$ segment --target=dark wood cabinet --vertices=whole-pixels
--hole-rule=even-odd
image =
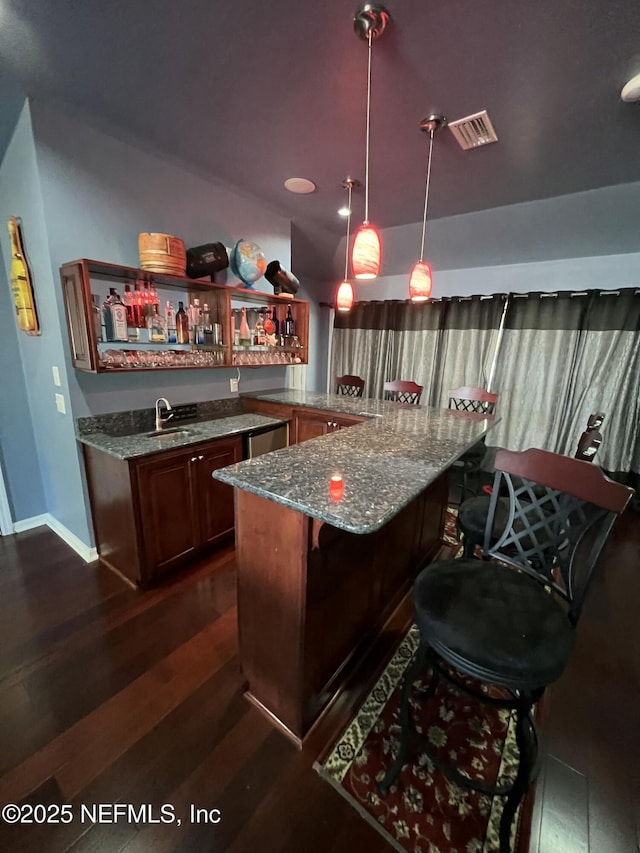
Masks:
[[[367,418],[339,414],[335,412],[297,408],[293,411],[293,422],[292,429],[294,442],[298,443],[363,422]]]
[[[234,531],[233,489],[211,477],[213,470],[242,460],[242,438],[233,437],[192,445],[187,448],[129,460],[121,460],[85,445],[84,449],[96,541],[100,559],[129,580],[144,586],[199,554]]]

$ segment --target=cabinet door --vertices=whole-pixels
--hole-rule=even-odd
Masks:
[[[193,480],[195,475],[194,450],[183,452],[157,455],[138,463],[137,468],[140,519],[141,523],[144,555],[147,577],[152,578],[173,568],[195,552],[199,544],[199,525],[193,502]]]
[[[234,502],[233,487],[213,479],[212,474],[215,470],[242,460],[242,438],[225,439],[197,448],[197,461],[195,465],[197,476],[194,481],[194,500],[200,525],[200,541],[202,545],[209,545],[234,531]]]
[[[331,414],[330,419],[332,425],[332,429],[335,430],[341,429],[356,425],[365,421],[367,418],[355,416],[335,415]]]
[[[295,443],[300,443],[304,441],[324,435],[330,430],[330,424],[331,420],[328,413],[318,413],[314,414],[300,411],[295,411],[293,421],[293,433],[295,437]]]

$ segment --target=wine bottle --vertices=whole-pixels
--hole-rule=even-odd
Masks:
[[[39,330],[29,271],[25,260],[18,223],[16,217],[11,217],[8,221],[8,227],[11,243],[11,255],[10,280],[17,317],[18,327],[22,330],[31,334],[38,334]]]
[[[129,341],[137,341],[139,338],[139,328],[137,325],[137,321],[134,296],[131,291],[129,283],[125,283],[123,298],[122,300],[125,306],[127,319],[127,335]]]
[[[251,336],[247,320],[246,312],[246,308],[242,308],[242,314],[240,326],[239,331],[239,344],[243,346],[249,346],[251,343]]]
[[[284,323],[284,333],[285,337],[293,337],[295,334],[295,325],[294,320],[292,314],[291,305],[288,305],[287,312]]]
[[[189,322],[187,314],[184,309],[184,305],[182,301],[180,301],[178,310],[176,313],[176,321],[177,339],[178,343],[185,344],[189,344]]]
[[[102,312],[99,303],[99,297],[92,293],[92,309],[96,339],[97,343],[103,341],[103,325]]]
[[[106,336],[106,340],[112,342],[127,342],[128,338],[127,333],[127,319],[126,308],[115,288],[109,288],[109,295],[105,300],[103,304],[103,314]]]
[[[176,314],[171,301],[167,301],[165,313],[165,321],[167,336],[167,343],[177,343]]]

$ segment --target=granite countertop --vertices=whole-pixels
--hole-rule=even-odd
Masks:
[[[366,422],[299,444],[217,470],[213,475],[216,479],[266,498],[350,532],[365,535],[383,526],[498,422],[496,418],[462,412],[418,406],[406,406],[361,398],[347,398],[339,395],[283,391],[250,395],[258,398],[286,405],[306,406],[370,417]],[[332,499],[329,488],[332,477],[340,477],[344,492],[338,500]]]
[[[123,430],[113,429],[106,431],[77,431],[77,438],[81,442],[122,460],[126,460],[177,449],[201,442],[240,434],[256,429],[279,425],[287,421],[255,414],[234,413],[227,415],[212,415],[210,419],[201,419],[191,422],[177,422],[173,428],[171,420],[161,439],[148,436],[154,426],[144,432],[135,432],[131,434],[114,434]],[[174,428],[186,432],[174,434],[169,431]]]

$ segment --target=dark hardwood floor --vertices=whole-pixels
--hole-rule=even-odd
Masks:
[[[244,700],[237,658],[234,556],[232,547],[148,592],[135,591],[97,563],[88,566],[46,527],[0,539],[0,803],[72,805],[74,820],[67,824],[10,826],[0,821],[0,851],[146,853],[206,851],[278,853],[387,852],[392,848],[312,769],[312,763],[344,718],[340,703],[300,753]],[[544,711],[545,760],[533,814],[531,853],[637,853],[639,848],[640,758],[640,519],[630,514],[620,520],[608,549],[605,566],[594,582],[580,626],[577,648],[565,676],[549,691]],[[82,820],[81,807],[99,803],[150,804],[157,821],[162,803],[172,805],[182,824],[129,822]],[[219,824],[190,823],[189,806],[221,812]]]

